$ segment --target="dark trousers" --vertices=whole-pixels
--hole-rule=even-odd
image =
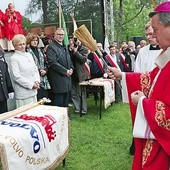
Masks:
[[[130,155],[134,155],[135,153],[135,148],[134,137],[132,140],[132,143],[129,149],[129,151]]]
[[[69,102],[70,98],[70,92],[66,92],[68,93],[54,93],[53,96],[53,105],[55,106],[64,107],[68,107]]]
[[[44,97],[49,98],[49,90],[47,90],[41,87],[42,88],[38,89],[37,98],[37,100],[39,100],[43,98]]]
[[[7,100],[3,100],[5,101],[0,101],[0,114],[8,111],[7,102]]]
[[[116,82],[114,83],[115,87],[115,103],[118,103],[122,101],[122,93],[120,88],[118,84]]]

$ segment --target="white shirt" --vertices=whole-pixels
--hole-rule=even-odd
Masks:
[[[160,50],[149,50],[150,46],[150,44],[140,49],[136,59],[135,67],[134,71],[137,72],[143,72],[150,71],[155,68],[156,64],[155,66],[155,61],[159,54],[161,53],[162,49]]]
[[[117,59],[115,54],[109,54],[112,56],[114,63],[118,64],[117,63]]]

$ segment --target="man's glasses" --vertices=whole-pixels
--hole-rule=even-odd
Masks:
[[[27,44],[25,43],[21,43],[17,44],[17,46],[25,46]]]
[[[57,34],[55,35],[63,36],[65,34]]]

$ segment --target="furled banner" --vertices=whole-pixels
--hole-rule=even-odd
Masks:
[[[63,28],[64,32],[64,45],[68,45],[69,43],[67,30],[64,16],[62,9],[60,0],[58,0],[58,5],[59,11],[58,9],[59,13],[59,26]]]
[[[64,108],[52,106],[39,105],[39,106],[30,109],[9,118],[4,120],[0,120],[0,153],[3,169],[7,169],[14,170],[19,169],[30,170],[34,170],[54,169],[65,157],[68,151],[69,145],[69,124],[68,113],[67,108]]]

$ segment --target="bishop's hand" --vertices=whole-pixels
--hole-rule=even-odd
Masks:
[[[109,77],[114,80],[121,80],[122,78],[122,72],[118,69],[117,68],[108,66],[107,71]]]
[[[136,92],[135,90],[132,94],[131,92],[131,99],[133,104],[136,105],[138,104],[139,100],[142,96],[145,96],[144,93],[138,90]]]

